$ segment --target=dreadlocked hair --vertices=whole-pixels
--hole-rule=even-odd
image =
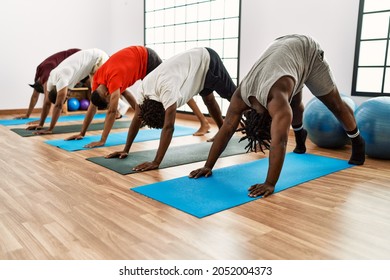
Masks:
[[[270,132],[271,124],[272,119],[268,113],[259,114],[253,109],[252,109],[244,113],[244,118],[242,118],[241,123],[242,128],[241,128],[236,131],[240,131],[245,135],[238,141],[240,142],[246,139],[248,140],[248,144],[245,148],[248,152],[252,151],[257,152],[259,148],[259,150],[264,153],[264,148],[269,150],[271,141],[271,136]]]
[[[145,126],[146,125],[151,128],[156,128],[160,129],[163,128],[165,117],[165,110],[162,103],[157,101],[146,98],[143,103],[139,105],[140,109],[140,113],[139,116],[141,120],[141,126]]]

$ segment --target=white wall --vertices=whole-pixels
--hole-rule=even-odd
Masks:
[[[1,36],[0,55],[1,68],[0,83],[2,87],[0,94],[0,110],[27,108],[32,91],[26,84],[33,82],[36,66],[44,59],[55,52],[73,47],[86,48],[96,47],[105,50],[109,55],[127,46],[143,44],[143,33],[144,13],[142,0],[1,0],[0,5],[0,32]],[[308,34],[317,39],[323,48],[334,73],[340,92],[347,95],[351,95],[354,52],[359,0],[293,0],[242,0],[241,29],[240,75],[241,80],[265,48],[278,36],[293,33]],[[312,98],[311,93],[305,89],[304,94],[305,103]],[[361,103],[365,98],[352,97],[357,103]]]
[[[110,42],[110,49],[112,53],[129,46],[134,45],[144,45],[144,0],[115,0],[111,2],[111,19]]]
[[[125,46],[135,44],[143,44],[143,1],[139,0],[45,0],[1,0],[0,5],[0,32],[1,36],[0,53],[1,72],[0,79],[1,88],[0,95],[0,110],[27,108],[33,90],[26,84],[33,82],[37,65],[53,53],[70,48],[99,48],[106,51],[109,55]],[[40,98],[37,108],[41,107],[44,98]]]
[[[242,0],[241,29],[240,77],[242,79],[249,70],[264,49],[276,38],[283,35],[295,33],[305,34],[313,36],[320,44],[325,52],[325,56],[331,67],[337,83],[340,92],[349,96],[351,95],[353,68],[359,1],[357,0],[296,0],[292,1],[284,0]],[[304,103],[313,97],[308,89],[304,88]],[[365,98],[352,97],[357,104],[361,103]]]

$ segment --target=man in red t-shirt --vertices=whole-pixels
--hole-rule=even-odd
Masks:
[[[64,51],[58,52],[52,55],[47,58],[37,66],[35,75],[34,84],[29,85],[34,89],[31,97],[29,107],[26,114],[16,117],[16,119],[24,119],[29,118],[39,98],[39,93],[45,94],[45,98],[47,98],[46,83],[51,71],[59,65],[62,61],[76,52],[81,51],[77,48],[72,48],[74,49],[69,49]]]
[[[162,61],[154,50],[141,46],[132,46],[122,49],[114,54],[97,70],[92,79],[92,89],[91,102],[84,120],[81,132],[78,134],[67,138],[66,140],[73,140],[82,139],[85,135],[87,129],[98,109],[106,109],[108,105],[108,110],[102,135],[101,141],[89,143],[86,147],[90,148],[104,145],[111,129],[116,118],[116,113],[121,95],[125,98],[132,107],[135,108],[136,100],[127,88],[131,86],[137,81],[143,79],[146,75],[157,67]],[[103,105],[95,104],[100,95],[107,96],[107,100]]]

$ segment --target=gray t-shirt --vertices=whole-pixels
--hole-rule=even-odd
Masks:
[[[315,96],[327,95],[335,85],[334,79],[328,64],[323,57],[324,53],[317,42],[308,36],[300,35],[289,35],[277,39],[268,47],[241,82],[241,95],[245,103],[250,107],[249,96],[255,96],[258,101],[266,108],[269,91],[276,81],[284,76],[289,76],[293,78],[295,82],[294,89],[291,98],[301,91],[305,83]]]

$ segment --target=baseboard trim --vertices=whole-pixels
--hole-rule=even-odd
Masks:
[[[0,115],[4,115],[21,114],[25,114],[27,111],[27,109],[7,109],[3,110],[0,110]],[[31,113],[41,113],[42,109],[40,108],[36,109],[33,109],[33,112]]]

